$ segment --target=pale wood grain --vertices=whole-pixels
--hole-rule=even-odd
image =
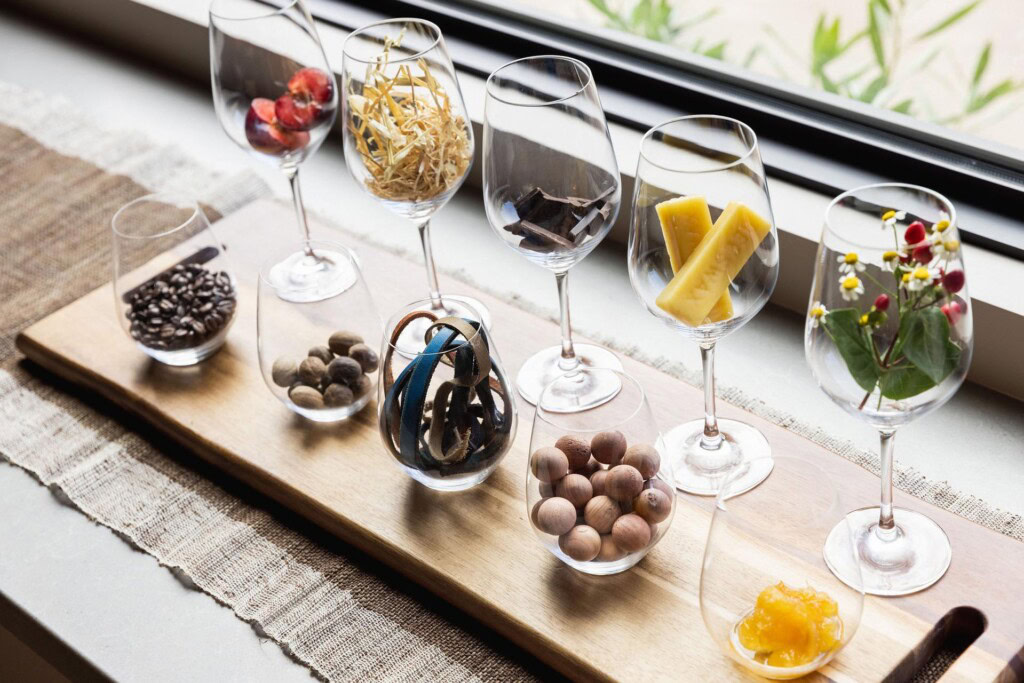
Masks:
[[[526,519],[524,483],[532,410],[520,400],[520,426],[514,447],[487,483],[461,494],[438,494],[415,483],[397,468],[378,438],[373,404],[343,425],[315,425],[293,415],[270,394],[259,372],[256,353],[256,266],[263,258],[261,239],[253,239],[254,226],[292,226],[288,207],[261,201],[217,223],[217,232],[233,256],[240,278],[238,315],[223,351],[196,368],[181,370],[155,365],[134,348],[115,320],[109,284],[25,330],[17,344],[28,357],[142,415],[199,455],[392,566],[491,626],[573,678],[708,680],[745,679],[750,676],[717,650],[702,622],[698,606],[700,565],[710,517],[709,501],[681,496],[672,528],[649,556],[627,574],[601,578],[584,576],[560,564],[539,544]],[[992,680],[1024,646],[1024,603],[1019,584],[1024,545],[918,500],[897,494],[897,504],[923,511],[941,524],[951,538],[955,556],[947,576],[934,588],[900,599],[867,598],[861,628],[851,643],[816,679],[869,681],[884,679],[950,608],[972,604],[988,616],[988,629],[948,673],[945,680]],[[783,428],[724,404],[721,416],[742,418],[765,432],[775,453],[813,459],[842,485],[845,498],[867,506],[878,498],[877,477]],[[495,321],[494,338],[511,377],[533,350],[558,340],[558,327],[466,286],[448,288],[479,297],[490,307]],[[356,245],[382,317],[424,292],[422,267],[365,244]],[[625,357],[623,366],[644,384],[662,429],[703,413],[701,391]],[[330,229],[316,225],[318,237]]]

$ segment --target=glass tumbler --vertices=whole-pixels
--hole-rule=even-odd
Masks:
[[[266,261],[260,271],[258,286],[257,326],[259,364],[268,389],[289,409],[306,418],[318,422],[332,422],[345,419],[361,411],[373,398],[379,364],[378,349],[382,328],[381,321],[354,253],[341,244],[321,241],[302,242],[316,253],[328,253],[355,276],[349,287],[326,298],[316,297],[282,298],[277,290],[281,283],[271,275],[281,256],[294,252],[295,245],[290,245]],[[294,294],[294,282],[287,285]]]
[[[529,520],[541,543],[562,562],[584,573],[599,575],[615,574],[633,567],[662,539],[671,524],[675,508],[675,492],[670,463],[643,388],[635,378],[615,369],[584,367],[555,379],[544,389],[544,393],[561,391],[557,384],[577,381],[574,373],[613,375],[593,378],[597,383],[612,380],[622,388],[613,398],[588,410],[572,413],[548,410],[542,395],[534,419],[526,481],[526,501]]]
[[[223,344],[234,318],[237,300],[236,283],[222,245],[217,238],[203,211],[194,199],[174,193],[156,193],[137,198],[119,209],[112,218],[114,303],[116,315],[122,327],[140,349],[158,362],[174,366],[193,365],[214,354]]]

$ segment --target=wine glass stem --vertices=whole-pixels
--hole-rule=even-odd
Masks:
[[[572,337],[569,302],[568,277],[568,271],[555,273],[559,299],[561,335],[562,339],[561,347],[561,357],[559,361],[559,368],[564,371],[573,371],[581,364],[575,353]]]
[[[298,166],[287,166],[282,169],[284,174],[288,180],[290,185],[296,217],[297,224],[302,234],[303,239],[306,246],[306,252],[309,256],[313,256],[312,249],[309,245],[311,239],[309,228],[302,198],[298,172],[299,170]]]
[[[714,367],[714,360],[715,342],[707,342],[700,344],[702,363],[705,412],[705,419],[704,432],[701,439],[701,447],[710,450],[716,450],[721,446],[722,438],[718,428],[716,415],[715,400]]]
[[[879,531],[883,533],[894,529],[892,497],[893,459],[895,430],[890,430],[880,431],[880,457],[881,499],[879,525]]]
[[[424,257],[428,283],[429,294],[432,309],[438,310],[443,308],[443,302],[441,297],[432,249],[430,234],[430,221],[426,219],[419,227],[419,233]]]

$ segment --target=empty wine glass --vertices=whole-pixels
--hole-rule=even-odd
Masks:
[[[321,146],[336,116],[338,101],[335,81],[310,13],[302,0],[292,0],[279,9],[244,0],[213,0],[208,8],[212,90],[216,113],[225,131],[234,142],[257,157],[279,167],[290,183],[297,222],[303,239],[307,244],[311,238],[300,190],[299,166]],[[357,276],[344,253],[316,250],[304,245],[282,259],[270,273],[278,296],[294,301],[325,299],[348,288]]]
[[[674,460],[673,471],[678,489],[698,495],[716,495],[726,475],[735,467],[742,468],[736,484],[751,489],[771,473],[771,450],[765,437],[755,428],[740,421],[715,417],[714,352],[717,341],[747,323],[768,301],[777,280],[779,264],[778,240],[764,171],[755,134],[749,126],[737,120],[718,116],[688,116],[674,119],[653,128],[643,137],[635,182],[628,260],[631,285],[646,309],[665,324],[699,345],[702,356],[705,417],[672,428],[664,437]]]
[[[704,553],[700,584],[700,607],[707,630],[725,654],[749,670],[766,678],[787,679],[803,676],[828,664],[853,637],[860,623],[863,603],[852,530],[843,516],[846,507],[834,480],[816,464],[797,458],[780,456],[764,466],[774,469],[771,479],[750,491],[739,469],[733,470],[720,487]],[[842,554],[853,571],[848,582],[836,579],[823,559],[820,549],[828,537],[837,555]]]
[[[357,276],[355,282],[346,289],[331,296],[297,301],[281,297],[276,288],[281,284],[271,276],[281,257],[294,252],[295,244],[279,250],[261,267],[258,281],[257,322],[258,356],[262,374],[269,389],[286,407],[308,419],[318,422],[333,422],[345,419],[361,411],[374,396],[379,360],[377,352],[382,332],[382,323],[354,253],[339,243],[312,241],[299,246],[313,250],[314,254],[330,253],[334,259],[345,258],[343,265]]]
[[[973,347],[972,318],[954,207],[944,197],[926,188],[903,184],[878,184],[855,189],[838,196],[826,211],[805,329],[805,354],[821,390],[843,409],[878,430],[881,436],[881,504],[850,512],[847,519],[854,532],[866,591],[878,595],[901,595],[924,589],[942,577],[951,562],[951,544],[942,529],[924,514],[892,506],[893,442],[896,430],[902,425],[941,406],[955,394],[966,376]],[[845,556],[835,554],[830,540],[824,554],[834,572],[846,582],[853,571]]]
[[[621,193],[620,178],[596,84],[589,68],[579,60],[557,56],[538,56],[515,60],[495,70],[487,80],[484,123],[483,172],[485,206],[490,226],[503,242],[531,261],[554,272],[559,296],[562,344],[539,351],[525,362],[517,377],[517,390],[529,402],[536,405],[542,392],[555,378],[581,367],[605,367],[622,370],[621,364],[613,353],[595,345],[574,345],[570,321],[568,271],[590,253],[609,232],[618,214]],[[613,398],[620,388],[617,374],[578,374],[545,394],[547,411],[570,412],[585,410]]]
[[[222,245],[217,239],[204,213],[193,198],[170,192],[142,196],[120,208],[112,218],[114,303],[117,317],[122,327],[141,350],[159,362],[176,366],[193,365],[212,355],[222,346],[233,320],[237,301],[235,281]]]
[[[470,297],[440,293],[430,235],[430,219],[451,199],[468,175],[474,152],[473,132],[455,72],[439,27],[429,21],[400,18],[371,23],[350,33],[343,46],[344,145],[347,168],[358,184],[394,213],[417,223],[426,267],[430,309],[440,316],[474,317],[490,327],[490,314],[482,302]],[[413,348],[425,329],[425,320],[410,328],[406,339]]]

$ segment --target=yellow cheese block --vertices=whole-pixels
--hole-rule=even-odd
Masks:
[[[676,197],[660,203],[655,206],[660,221],[673,272],[677,273],[694,251],[703,238],[711,231],[713,227],[707,202],[703,196]],[[725,291],[715,304],[708,316],[711,322],[718,322],[729,318],[734,313],[729,292]]]
[[[742,203],[730,202],[707,235],[657,298],[656,303],[660,308],[685,324],[696,327],[706,322],[717,301],[770,230],[771,224]]]

